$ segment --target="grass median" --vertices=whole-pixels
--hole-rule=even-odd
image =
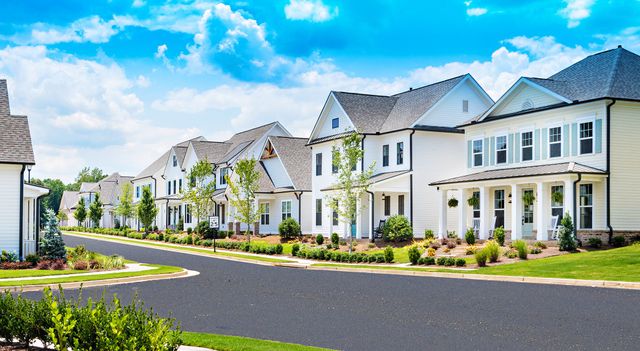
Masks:
[[[219,351],[331,351],[328,349],[267,340],[263,340],[244,337],[204,333],[188,332],[182,332],[183,345],[210,348]]]

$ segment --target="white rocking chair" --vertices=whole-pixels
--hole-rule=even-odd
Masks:
[[[551,240],[558,240],[558,227],[559,217],[557,214],[556,216],[552,216],[550,220],[550,226],[548,230],[550,233],[551,231],[551,237],[550,235]]]
[[[472,227],[474,232],[474,236],[478,239],[479,238],[480,220],[481,219],[475,218],[474,218],[472,223]]]
[[[488,237],[490,240],[493,239],[493,235],[496,228],[497,218],[497,216],[494,216],[493,219],[491,228],[489,230],[489,235]]]

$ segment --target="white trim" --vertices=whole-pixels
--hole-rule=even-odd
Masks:
[[[535,130],[533,129],[521,129],[519,132],[520,137],[519,140],[520,145],[518,145],[519,158],[519,162],[522,163],[526,163],[535,161],[535,146],[536,142],[535,137]],[[531,159],[525,161],[523,158],[523,134],[525,133],[531,133],[531,138],[532,142],[530,148],[531,146]]]
[[[334,92],[331,91],[324,104],[319,116],[317,118],[308,140],[308,144],[312,142],[316,136],[322,121],[327,119],[329,116],[328,112],[323,118],[323,114],[324,114],[330,101],[338,106],[342,112],[350,122],[353,127],[353,131],[359,134],[355,125],[338,100],[335,96]]]
[[[557,122],[547,125],[547,146],[546,144],[547,151],[547,159],[559,159],[565,157],[563,144],[566,136],[563,130],[563,122]],[[552,141],[551,143],[550,133],[552,128],[560,128],[560,156],[552,157],[551,154],[551,147]],[[558,143],[557,141],[553,143]]]
[[[578,204],[577,209],[578,213],[576,214],[578,225],[578,229],[583,229],[590,230],[594,229],[594,221],[595,217],[594,208],[594,192],[595,188],[593,182],[588,182],[584,183],[578,183],[578,195],[577,193]],[[581,201],[581,189],[583,185],[591,185],[591,205],[582,205]],[[591,228],[585,228],[583,225],[581,215],[581,210],[584,208],[591,208]]]
[[[286,212],[289,213],[289,217],[286,218],[293,218],[293,211],[292,200],[290,199],[284,199],[280,201],[280,221],[285,220],[282,218],[284,213],[283,209],[283,205],[286,201],[287,202],[290,204],[289,209],[290,212]]]
[[[472,158],[471,167],[473,168],[477,168],[484,167],[484,146],[485,148],[484,141],[484,137],[480,138],[471,139],[471,154]],[[479,153],[481,156],[481,161],[482,161],[480,165],[475,165],[475,157],[477,153],[474,152],[474,145],[475,141],[479,141],[482,143],[481,152]]]
[[[591,155],[595,155],[595,130],[596,126],[595,119],[596,121],[595,115],[592,117],[584,117],[576,119],[576,135],[577,141],[576,139],[577,149],[577,156]],[[580,134],[580,128],[581,124],[587,123],[592,122],[592,132],[590,138],[582,138]],[[581,143],[579,143],[583,140],[591,139],[592,145],[590,153],[582,153],[581,150]]]

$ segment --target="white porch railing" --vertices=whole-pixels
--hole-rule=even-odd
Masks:
[[[23,252],[25,256],[29,255],[30,254],[35,254],[36,252],[36,241],[34,240],[26,240],[24,243],[24,248]]]

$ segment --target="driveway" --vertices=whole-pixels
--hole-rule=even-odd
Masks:
[[[201,272],[197,277],[106,287],[108,294],[116,293],[126,301],[136,293],[159,314],[173,316],[180,321],[184,330],[236,335],[298,343],[344,350],[440,350],[463,349],[484,350],[507,349],[532,350],[637,349],[640,342],[640,291],[435,278],[305,270],[262,266],[81,238],[65,236],[67,245],[85,244],[89,249],[108,254],[120,254],[135,261],[179,266]],[[84,290],[84,296],[99,296],[104,288],[93,288]],[[78,292],[68,291],[66,295],[73,296]]]

